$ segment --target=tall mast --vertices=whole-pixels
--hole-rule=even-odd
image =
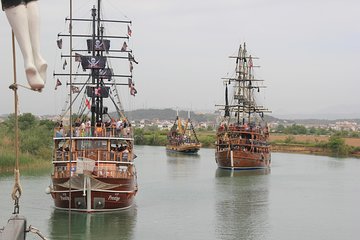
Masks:
[[[92,51],[92,56],[95,57],[95,35],[96,28],[95,24],[96,16],[96,10],[95,5],[92,10],[92,27],[93,25],[92,34],[92,47],[91,45]],[[96,113],[97,105],[97,103],[95,99],[95,96],[92,96],[91,113],[91,126],[95,126],[95,120],[96,122],[98,121],[98,117]],[[95,69],[92,68],[91,71],[92,80],[92,84],[95,85],[96,82]],[[92,106],[96,106],[95,108]]]

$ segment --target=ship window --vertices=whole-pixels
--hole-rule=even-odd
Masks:
[[[77,142],[76,147],[78,151],[80,150],[93,149],[102,150],[106,150],[107,148],[107,141],[105,140],[77,140]]]
[[[67,150],[68,152],[69,148],[69,140],[55,140],[55,148],[59,151]]]

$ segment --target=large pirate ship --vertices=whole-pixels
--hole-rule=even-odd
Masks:
[[[201,144],[198,139],[194,128],[190,118],[190,114],[189,112],[188,117],[184,122],[180,119],[178,112],[173,125],[167,136],[168,142],[166,148],[168,152],[176,152],[181,153],[194,154],[198,152],[201,146]]]
[[[101,1],[97,0],[97,5],[91,9],[91,17],[87,19],[73,17],[70,9],[70,17],[66,18],[70,33],[58,34],[58,47],[68,54],[62,53],[62,70],[54,74],[58,91],[64,87],[63,81],[67,81],[68,94],[67,104],[63,109],[54,132],[53,170],[49,192],[54,200],[55,208],[66,210],[87,212],[108,211],[114,211],[128,208],[132,205],[138,189],[137,182],[137,175],[134,163],[135,156],[134,149],[133,129],[123,109],[122,98],[136,94],[132,78],[133,63],[137,63],[134,58],[132,51],[128,47],[131,34],[131,21],[114,20],[103,18]],[[73,30],[77,27],[81,28],[81,24],[90,25],[90,33],[80,34],[73,34]],[[117,34],[107,35],[107,24],[116,26]],[[63,38],[68,40],[69,50],[65,50],[63,43]],[[113,66],[122,66],[123,74],[119,74]],[[126,89],[123,95],[117,87],[122,85]],[[84,43],[76,46],[83,46],[73,50],[76,41]]]
[[[223,78],[225,86],[225,105],[220,105],[224,111],[224,115],[217,130],[216,151],[215,156],[218,167],[229,169],[254,169],[269,168],[271,161],[270,146],[268,142],[269,134],[269,130],[264,118],[264,112],[269,112],[267,109],[257,103],[255,93],[260,92],[260,88],[265,88],[262,84],[264,80],[258,80],[254,78],[254,69],[253,60],[258,58],[248,55],[245,43],[239,47],[238,56],[229,57],[236,59],[235,77]],[[229,103],[228,94],[228,88],[233,86],[233,99]]]

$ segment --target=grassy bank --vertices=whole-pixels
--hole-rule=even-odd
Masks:
[[[51,167],[52,145],[52,134],[54,123],[48,120],[39,120],[30,114],[24,114],[19,117],[19,137],[20,141],[19,146],[20,150],[19,157],[19,164],[20,170],[29,169],[45,169]],[[12,172],[15,166],[15,135],[14,131],[15,127],[14,115],[10,115],[9,118],[0,124],[0,172]]]
[[[271,134],[270,137],[270,142],[272,146],[272,151],[283,152],[289,152],[304,153],[324,155],[341,156],[347,156],[360,157],[360,138],[344,138],[339,136],[335,134],[331,136],[305,135],[295,135],[275,134]]]
[[[338,156],[349,156],[360,157],[360,138],[356,138],[344,137],[340,134],[335,133],[330,136],[319,135],[279,134],[270,134],[270,142],[272,146],[272,151],[305,153]],[[30,114],[24,114],[19,117],[20,139],[20,169],[46,169],[51,168],[51,161],[53,145],[52,137],[54,122],[47,120],[39,120]],[[12,172],[15,165],[15,152],[14,119],[11,115],[9,118],[0,124],[0,172]],[[145,129],[135,129],[135,145],[165,146],[167,142],[167,130],[160,130],[156,127],[150,127]],[[215,131],[200,129],[196,131],[198,138],[204,148],[214,148],[216,139]]]
[[[21,153],[19,156],[19,166],[20,170],[41,169],[50,169],[51,165],[51,156],[50,154],[49,158],[44,159],[44,158],[27,153]],[[9,172],[13,172],[13,171],[15,167],[15,150],[3,149],[1,146],[0,151],[0,173]]]
[[[331,136],[303,135],[271,134],[270,137],[270,142],[272,146],[272,151],[277,152],[288,152],[312,154],[339,156],[347,156],[360,157],[360,138],[344,138],[335,134]],[[149,129],[136,129],[135,134],[135,144],[140,145],[146,145],[165,146],[167,142],[167,131],[163,130]],[[215,131],[197,130],[197,136],[203,147],[208,148],[214,148],[216,139]]]

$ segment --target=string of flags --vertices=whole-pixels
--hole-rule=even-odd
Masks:
[[[133,63],[138,64],[138,61],[136,61],[134,56],[132,55],[131,50],[128,49],[128,42],[124,41],[121,47],[121,52],[128,52],[129,68],[131,74],[133,73],[133,69],[134,69]],[[128,86],[130,90],[130,94],[134,97],[137,93],[137,91],[135,87],[135,84],[133,83],[131,78],[129,78],[128,81]],[[77,62],[82,62],[84,56],[78,53],[75,53],[74,61]],[[61,39],[57,39],[56,43],[58,48],[61,49],[63,48],[63,39],[59,38]],[[73,86],[72,85],[71,88],[72,93],[79,93],[80,91],[79,87]],[[127,26],[127,33],[128,37],[132,37],[132,30],[128,24]],[[61,81],[57,78],[55,86],[56,91],[58,87],[62,85]],[[94,92],[96,96],[100,95],[101,93],[101,88],[97,88],[99,89],[94,89]],[[65,59],[62,65],[63,70],[65,70],[67,65],[68,65],[67,60]],[[91,105],[89,100],[87,99],[86,98],[85,105],[90,109]],[[105,44],[107,45],[105,46],[110,46],[110,42]],[[101,43],[104,44],[104,40],[100,42],[99,47]],[[71,27],[69,23],[69,31]],[[90,45],[94,44],[93,43],[91,41]],[[107,50],[108,53],[108,48],[103,50]],[[97,42],[94,43],[95,45]]]

